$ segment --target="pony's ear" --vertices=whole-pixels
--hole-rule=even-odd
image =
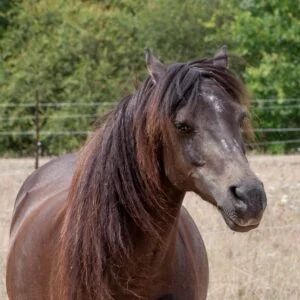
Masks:
[[[159,60],[159,59],[154,56],[150,49],[145,49],[146,55],[146,62],[148,70],[149,73],[152,79],[154,84],[155,84],[162,78],[166,71],[166,66],[162,63]]]
[[[214,57],[214,62],[212,63],[216,66],[218,66],[226,68],[228,67],[228,63],[227,46],[225,45],[218,50]]]

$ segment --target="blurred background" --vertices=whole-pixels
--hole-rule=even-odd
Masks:
[[[210,299],[300,299],[299,274],[300,247],[300,93],[300,6],[298,1],[291,0],[86,0],[0,0],[0,158],[0,208],[0,233],[3,243],[0,247],[0,299],[5,299],[5,257],[8,245],[8,231],[14,199],[21,184],[34,168],[33,156],[54,156],[78,150],[95,126],[96,120],[112,108],[122,96],[133,92],[146,75],[144,48],[149,47],[165,64],[203,57],[211,57],[223,44],[228,46],[230,57],[230,67],[244,82],[249,90],[252,100],[251,116],[254,124],[256,139],[250,148],[250,163],[264,182],[269,200],[269,205],[264,220],[259,229],[245,235],[235,234],[227,229],[221,217],[209,206],[193,195],[188,195],[186,203],[202,231],[208,252],[211,270]],[[41,164],[49,159],[43,158]]]
[[[0,9],[0,156],[33,156],[36,144],[36,112],[39,111],[40,150],[43,155],[57,155],[77,149],[86,138],[97,117],[112,107],[120,97],[133,92],[137,84],[145,78],[146,72],[143,48],[148,47],[166,63],[189,60],[213,55],[218,48],[226,44],[231,55],[230,67],[244,80],[253,98],[252,116],[254,121],[257,139],[255,149],[260,152],[277,153],[298,152],[300,145],[300,6],[293,0],[185,0],[104,0],[100,1],[42,0],[31,0],[23,1],[1,0]]]

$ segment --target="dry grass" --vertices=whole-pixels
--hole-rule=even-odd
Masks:
[[[300,298],[300,270],[299,266],[300,252],[300,156],[279,156],[275,157],[255,156],[250,158],[250,162],[254,170],[264,182],[268,197],[268,207],[261,225],[258,229],[246,234],[235,233],[229,230],[217,211],[193,194],[187,195],[185,204],[191,212],[201,231],[207,248],[210,266],[210,283],[208,299],[239,299],[243,300],[264,299],[296,300]],[[23,160],[2,159],[0,163],[1,170],[0,177],[0,226],[1,243],[0,248],[0,299],[5,299],[5,260],[8,244],[8,230],[14,199],[23,181],[32,172],[33,160]]]

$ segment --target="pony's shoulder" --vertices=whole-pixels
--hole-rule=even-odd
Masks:
[[[65,201],[75,168],[76,162],[76,154],[69,155],[66,155],[52,160],[33,172],[24,182],[16,198],[11,226],[11,236],[18,231],[23,222],[29,215],[32,217],[37,217],[40,207],[45,207],[43,211],[47,211],[46,207],[50,209],[55,205],[61,205],[62,201]]]
[[[26,178],[17,196],[15,206],[18,204],[18,200],[24,197],[23,195],[27,193],[31,190],[35,189],[38,187],[58,184],[63,181],[71,179],[75,168],[77,154],[69,154],[51,160],[47,163],[36,170]]]

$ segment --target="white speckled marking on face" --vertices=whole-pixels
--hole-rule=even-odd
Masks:
[[[225,139],[221,139],[221,142],[223,146],[226,150],[229,150],[229,146]]]
[[[236,148],[240,148],[239,144],[236,139],[233,139],[233,143]]]
[[[216,110],[216,111],[220,113],[224,111],[224,107],[222,101],[222,100],[217,97],[213,95],[209,95],[211,96],[208,96],[208,99],[213,103],[214,107]]]

